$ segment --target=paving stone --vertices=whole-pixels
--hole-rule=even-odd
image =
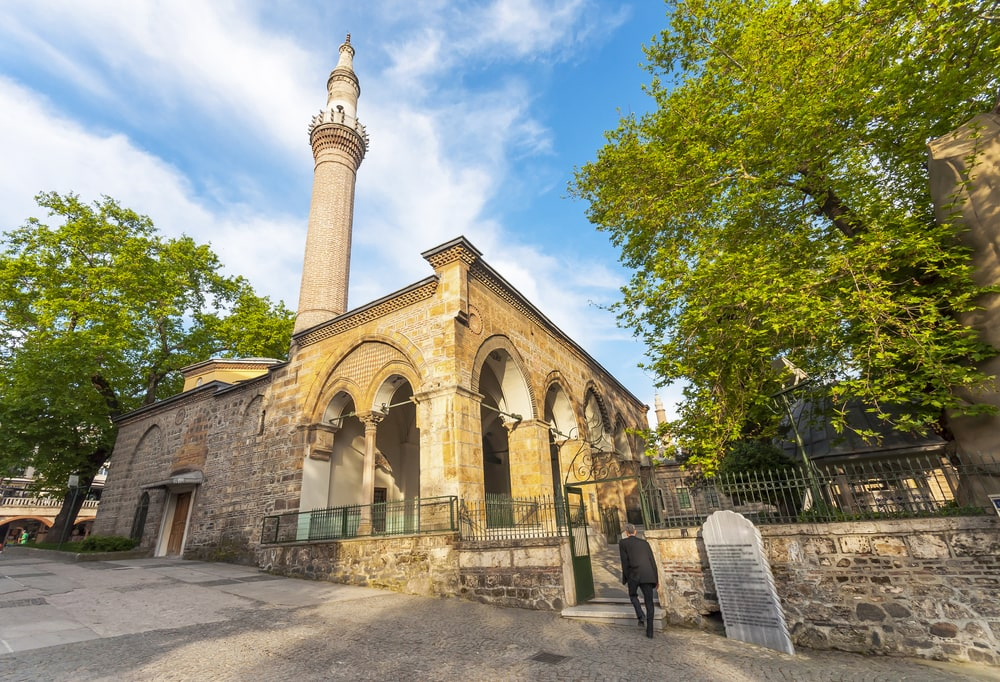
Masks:
[[[4,609],[19,612],[16,622],[7,622],[0,643],[0,676],[5,680],[225,680],[286,681],[388,679],[415,680],[585,680],[680,679],[686,682],[763,680],[935,682],[1000,679],[997,668],[970,664],[936,664],[901,658],[869,657],[837,652],[800,650],[793,657],[694,630],[667,628],[649,641],[639,628],[583,623],[560,618],[558,613],[503,608],[456,599],[420,597],[364,588],[285,578],[228,582],[225,578],[239,574],[225,565],[179,562],[175,564],[128,562],[133,571],[89,571],[76,565],[37,560],[38,567],[80,586],[70,594],[49,595],[37,590],[32,596],[49,600],[45,606]],[[142,605],[128,604],[119,609],[87,608],[84,594],[97,604],[141,594]],[[146,590],[122,593],[122,587],[144,583]],[[66,600],[65,612],[53,601]]]

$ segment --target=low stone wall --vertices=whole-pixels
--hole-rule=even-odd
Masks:
[[[497,605],[542,610],[561,610],[566,603],[566,579],[564,573],[564,553],[568,558],[568,538],[552,538],[550,539],[462,542],[458,551],[458,560],[461,596],[478,601]]]
[[[962,661],[1000,665],[1000,522],[996,516],[984,516],[759,527],[794,644],[802,647]],[[718,608],[700,528],[647,531],[661,567],[660,599],[670,623],[705,629],[717,628]]]
[[[455,533],[384,538],[365,537],[334,541],[261,546],[256,549],[257,564],[261,569],[275,574],[393,590],[399,592],[428,596],[456,596],[476,601],[503,606],[547,610],[561,610],[567,602],[566,583],[572,584],[572,574],[566,575],[568,564],[568,540],[563,538],[460,543]]]
[[[326,542],[300,543],[261,546],[257,550],[257,564],[261,569],[275,574],[392,590],[403,593],[429,596],[436,595],[455,595],[459,593],[458,559],[455,552],[456,534],[440,534],[381,538],[365,537]]]

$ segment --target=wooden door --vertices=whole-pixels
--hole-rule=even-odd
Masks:
[[[177,495],[170,528],[166,554],[169,555],[177,555],[181,554],[183,538],[189,511],[190,502],[192,493],[188,492]]]

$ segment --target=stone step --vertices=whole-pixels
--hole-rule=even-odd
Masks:
[[[601,598],[586,603],[565,608],[561,611],[561,616],[565,618],[612,625],[632,627],[637,628],[637,622],[634,610],[627,597],[623,599]],[[654,630],[662,630],[665,624],[666,616],[665,612],[657,606],[654,609]]]

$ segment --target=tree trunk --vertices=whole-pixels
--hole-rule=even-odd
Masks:
[[[86,498],[94,477],[107,460],[110,454],[108,448],[102,447],[92,453],[85,464],[85,469],[79,472],[79,486],[74,493],[74,489],[68,489],[63,499],[63,504],[46,536],[46,542],[64,542],[70,539],[75,520]]]
[[[85,500],[90,484],[90,479],[81,478],[81,486],[76,489],[68,489],[63,500],[63,504],[45,538],[46,542],[58,543],[69,541],[71,537],[73,524]],[[87,480],[87,485],[83,484],[83,480]]]

